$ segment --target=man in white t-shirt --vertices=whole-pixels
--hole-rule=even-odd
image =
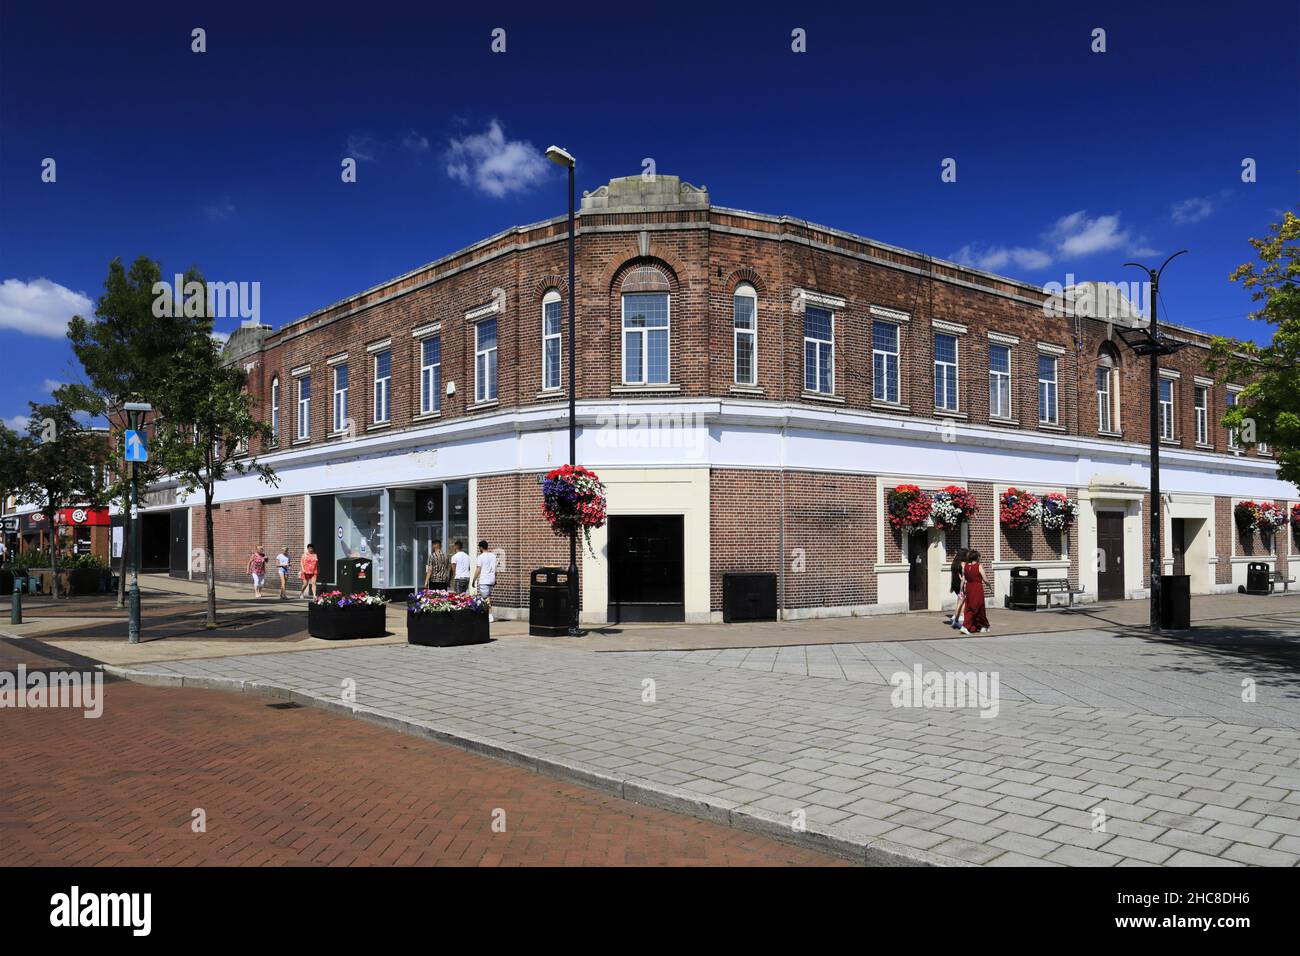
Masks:
[[[462,593],[468,591],[470,580],[470,560],[462,541],[456,540],[453,544],[454,549],[450,557],[453,570],[453,590]]]
[[[494,618],[490,612],[490,594],[495,581],[498,562],[496,554],[489,550],[489,543],[485,540],[481,540],[478,544],[478,556],[472,584],[477,584],[480,594],[489,604],[489,622],[493,622]]]

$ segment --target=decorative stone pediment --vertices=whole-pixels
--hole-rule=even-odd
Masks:
[[[710,205],[707,187],[695,187],[675,176],[657,174],[652,176],[638,175],[613,179],[606,185],[582,194],[581,209],[585,212],[605,212],[655,209],[706,208]]]

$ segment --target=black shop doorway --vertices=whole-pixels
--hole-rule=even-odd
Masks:
[[[611,623],[640,622],[684,622],[684,521],[683,516],[611,516],[609,520],[608,547],[610,572],[607,620]]]

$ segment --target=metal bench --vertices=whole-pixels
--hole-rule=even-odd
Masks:
[[[1289,584],[1296,583],[1296,579],[1293,577],[1288,578],[1284,577],[1281,572],[1275,571],[1270,572],[1269,589],[1271,593],[1276,590],[1277,585],[1281,584],[1284,593],[1289,593]]]
[[[1039,579],[1037,583],[1037,597],[1046,598],[1046,607],[1052,607],[1052,594],[1066,594],[1068,602],[1068,606],[1072,607],[1074,596],[1084,594],[1084,589],[1071,587],[1068,579]]]

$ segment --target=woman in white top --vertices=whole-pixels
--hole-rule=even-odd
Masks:
[[[287,552],[287,548],[282,548],[276,558],[279,583],[279,596],[281,600],[287,599],[286,589],[287,579],[291,562]]]

